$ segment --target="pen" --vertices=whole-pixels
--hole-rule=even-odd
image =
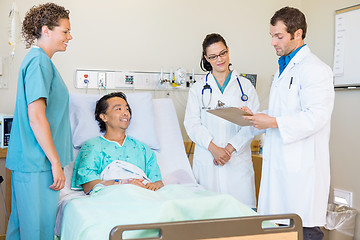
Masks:
[[[293,81],[293,77],[291,77],[290,84],[289,85],[289,89],[290,89]]]

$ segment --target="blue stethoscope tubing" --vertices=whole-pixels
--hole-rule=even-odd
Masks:
[[[212,89],[210,85],[208,83],[208,77],[210,73],[211,72],[207,73],[206,78],[206,83],[203,87],[202,92],[202,100],[203,108],[205,108],[205,105],[203,100],[204,92],[207,89],[209,89],[210,93],[210,98],[208,106],[209,106],[209,105],[211,101],[212,93]],[[242,86],[239,79],[237,75],[236,74],[236,78],[241,91],[241,100],[245,102],[248,100],[248,95],[245,94],[243,90]]]

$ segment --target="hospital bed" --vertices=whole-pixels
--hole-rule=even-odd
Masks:
[[[70,189],[70,185],[73,168],[73,163],[65,167],[66,185],[60,193],[60,199],[55,233],[63,239],[104,239],[105,234],[112,240],[119,239],[127,228],[134,228],[146,229],[153,228],[160,229],[161,236],[154,231],[150,231],[153,235],[147,235],[148,231],[143,231],[145,234],[135,234],[137,239],[142,236],[152,236],[156,239],[176,239],[172,235],[168,235],[176,229],[190,229],[183,231],[189,234],[199,227],[207,229],[202,236],[199,232],[192,237],[179,237],[183,239],[208,239],[220,237],[238,236],[239,231],[226,231],[225,235],[221,230],[225,225],[235,229],[249,229],[248,224],[257,230],[253,232],[240,230],[240,232],[253,235],[286,234],[292,233],[298,237],[288,239],[302,239],[301,221],[296,215],[287,215],[270,217],[264,216],[259,216],[253,211],[230,196],[206,192],[197,184],[192,172],[185,150],[174,106],[171,99],[152,99],[151,93],[132,93],[127,95],[133,114],[127,134],[147,144],[155,151],[165,186],[158,194],[170,192],[175,194],[178,199],[171,199],[164,201],[165,195],[156,203],[157,195],[153,192],[133,186],[117,186],[123,188],[121,194],[137,200],[140,195],[150,199],[155,199],[154,205],[162,207],[160,211],[163,218],[158,218],[160,223],[141,216],[146,213],[155,216],[158,212],[147,208],[143,202],[139,202],[137,210],[133,215],[126,211],[129,202],[114,194],[116,187],[107,187],[104,191],[105,195],[97,197],[104,201],[98,204],[96,198],[86,197],[82,191],[74,191]],[[99,99],[99,95],[71,94],[70,99],[70,115],[72,128],[74,151],[75,157],[83,142],[99,135],[98,126],[93,117],[95,102]],[[290,223],[287,228],[274,228],[274,224],[266,220],[272,219],[289,219]],[[216,209],[206,210],[202,203],[210,200]],[[125,215],[129,222],[118,220]],[[114,202],[122,206],[110,208]],[[105,210],[98,205],[104,205],[111,209]],[[189,211],[179,213],[179,209],[184,209]],[[185,196],[178,195],[182,190]],[[201,207],[203,212],[196,213]],[[170,215],[173,210],[174,217]],[[163,212],[167,213],[166,219]]]

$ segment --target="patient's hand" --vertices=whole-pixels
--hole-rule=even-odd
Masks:
[[[143,188],[146,188],[142,181],[144,180],[144,178],[142,179],[128,179],[130,180],[126,183],[132,184]]]
[[[165,185],[163,183],[161,180],[153,183],[147,183],[145,186],[145,188],[153,191],[156,191]]]

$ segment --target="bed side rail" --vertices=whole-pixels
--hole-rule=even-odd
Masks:
[[[235,240],[296,240],[302,240],[303,238],[302,220],[297,214],[284,214],[282,215],[275,215],[255,216],[235,218],[229,218],[206,220],[185,221],[177,222],[170,222],[149,224],[129,225],[120,225],[113,228],[110,233],[109,238],[111,240],[133,240],[137,239],[146,240],[154,240],[158,239],[165,240],[208,240],[212,239]],[[126,237],[126,232],[134,232],[136,231],[145,231],[152,232],[153,236],[155,231],[156,236],[141,238],[123,238],[124,234]],[[278,221],[281,220],[287,220],[288,222],[287,226],[282,226],[264,227],[263,223],[269,221]]]

